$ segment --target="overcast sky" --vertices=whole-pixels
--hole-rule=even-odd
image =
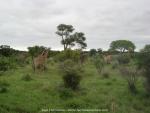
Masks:
[[[49,47],[53,49],[63,49],[63,47],[60,43],[60,38],[55,34],[56,30],[56,26],[62,23],[66,24],[70,24],[74,26],[75,30],[80,32],[84,32],[87,39],[88,49],[93,48],[99,48],[108,49],[111,41],[121,39],[125,39],[133,41],[136,45],[138,49],[142,48],[146,44],[150,44],[150,0],[0,0],[0,45],[5,44],[9,45],[14,48],[21,49],[25,50],[28,46],[39,45],[43,45]]]

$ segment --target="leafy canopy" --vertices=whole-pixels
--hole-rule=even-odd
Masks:
[[[135,47],[134,43],[128,40],[115,40],[117,41],[112,41],[110,45],[110,49],[113,50],[120,51],[121,52],[130,51],[134,51],[136,47]]]
[[[87,44],[85,43],[86,37],[85,39],[84,33],[80,32],[76,32],[73,34],[74,29],[72,25],[61,24],[57,26],[57,29],[56,34],[62,38],[61,43],[64,47],[64,51],[65,50],[72,47],[76,45],[76,44],[82,49],[86,48]]]

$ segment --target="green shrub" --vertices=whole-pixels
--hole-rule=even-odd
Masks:
[[[62,63],[61,64],[60,69],[61,67],[61,72],[63,72],[63,76],[64,86],[68,88],[70,88],[74,90],[78,89],[79,87],[79,86],[81,79],[81,74],[80,74],[82,70],[81,71],[81,67],[79,67],[76,63],[71,60],[67,60]]]
[[[4,93],[8,91],[7,87],[3,86],[1,87],[0,88],[0,93]]]
[[[119,64],[120,63],[116,60],[111,63],[112,65],[112,69],[114,69],[118,68]]]
[[[128,55],[124,54],[120,55],[119,55],[117,59],[120,65],[121,64],[128,64],[130,61],[130,57]]]
[[[10,85],[8,83],[4,81],[0,81],[0,93],[4,93],[8,91],[8,88],[6,88]]]
[[[144,86],[145,84],[145,88],[148,94],[150,94],[150,45],[146,45],[140,52],[137,56],[138,56],[137,59],[139,68],[145,71],[144,72],[144,73],[146,80]]]
[[[27,74],[25,75],[23,75],[21,79],[25,81],[31,81],[32,79],[31,75]]]
[[[9,60],[5,57],[0,57],[0,71],[7,71],[9,69],[10,65]]]
[[[81,77],[82,76],[78,75],[78,73],[72,70],[71,70],[67,72],[63,77],[65,87],[71,88],[71,89],[75,90],[79,88],[80,81],[81,79]]]
[[[109,78],[110,75],[108,71],[104,71],[102,74],[102,77],[105,78]]]
[[[15,62],[13,58],[13,57],[8,58],[10,57],[0,57],[0,73],[2,73],[9,70],[10,69],[14,69],[16,67]]]
[[[93,57],[93,61],[96,68],[99,74],[101,73],[103,68],[104,68],[104,63],[105,65],[103,57],[99,55],[95,55],[97,56]]]
[[[137,91],[136,84],[138,76],[138,72],[136,68],[132,67],[133,68],[127,67],[121,67],[120,70],[121,73],[126,80],[127,80],[129,89],[132,93],[136,93]]]
[[[80,61],[80,51],[76,50],[72,50],[68,49],[66,50],[61,52],[56,56],[58,61],[62,61],[61,62],[69,59],[73,61],[78,62]]]
[[[71,89],[66,88],[62,88],[59,90],[59,94],[62,99],[65,99],[73,97],[73,93]]]

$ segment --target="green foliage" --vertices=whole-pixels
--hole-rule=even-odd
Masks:
[[[25,81],[31,81],[32,79],[31,75],[27,74],[23,75],[21,79]]]
[[[112,61],[111,65],[112,63],[112,69],[114,69],[118,68],[119,64],[118,60],[113,60],[115,61]]]
[[[10,46],[6,45],[1,45],[0,48],[0,56],[9,57],[13,55],[15,51],[14,49],[10,48]]]
[[[50,51],[50,48],[49,48],[42,46],[35,46],[31,47],[28,47],[29,54],[33,57],[35,57],[40,54],[44,51],[46,50]]]
[[[0,57],[0,72],[4,72],[10,70],[8,69],[12,69],[16,67],[15,64],[15,62],[12,56],[11,58],[8,57]]]
[[[8,83],[4,81],[0,81],[0,93],[4,93],[8,91],[8,88],[6,88],[10,85]]]
[[[57,30],[56,34],[60,36],[62,38],[61,43],[64,47],[64,51],[65,50],[74,46],[77,44],[79,45],[81,49],[82,49],[86,48],[87,44],[85,43],[86,37],[85,39],[84,33],[80,32],[75,32],[74,34],[70,34],[74,31],[74,29],[72,25],[61,24],[57,26]]]
[[[127,50],[128,51],[132,51],[130,50],[134,51],[135,47],[136,48],[133,42],[132,42],[128,40],[117,40],[112,42],[111,42],[110,46],[110,50],[119,50],[121,52],[125,52]]]
[[[69,71],[68,69],[68,73],[67,71],[66,75],[63,76],[64,83],[65,87],[71,88],[71,89],[75,90],[79,88],[80,80],[81,80],[81,76],[77,74],[79,73],[75,72],[75,70],[72,71],[72,70]]]
[[[84,49],[87,47],[87,44],[85,43],[86,39],[87,38],[83,35],[85,34],[81,32],[77,32],[73,34],[73,37],[76,43],[78,44],[79,48]]]
[[[71,60],[66,60],[62,65],[61,63],[60,69],[61,67],[61,72],[63,72],[63,76],[64,86],[67,88],[71,88],[73,90],[77,90],[79,87],[81,79],[81,69],[76,63]]]
[[[56,56],[59,61],[64,61],[69,59],[75,61],[75,62],[79,62],[80,58],[80,51],[76,50],[67,49],[67,50],[61,52]]]
[[[150,45],[146,45],[141,51],[139,55],[138,56],[138,64],[139,68],[143,69],[144,70],[144,74],[146,79],[145,88],[150,95]]]
[[[138,76],[138,72],[136,68],[132,67],[121,67],[120,70],[121,73],[126,80],[127,80],[129,89],[132,93],[136,93],[137,91],[136,84]]]
[[[106,70],[102,72],[102,77],[105,78],[109,78],[110,74],[107,69],[107,71],[106,72]]]
[[[29,56],[27,52],[19,52],[18,54],[14,56],[15,61],[17,65],[23,67],[27,65],[28,63],[29,65],[29,60],[30,62],[29,57]]]
[[[59,94],[62,99],[67,99],[73,97],[73,93],[71,89],[67,88],[62,88],[59,90]]]
[[[7,71],[9,68],[9,63],[8,59],[3,57],[4,58],[0,57],[0,71]]]
[[[91,56],[95,56],[97,54],[97,50],[95,49],[90,49],[89,54]]]
[[[118,56],[117,59],[120,65],[121,64],[128,64],[130,61],[130,57],[126,54],[122,54]]]
[[[103,54],[103,52],[102,48],[98,48],[97,50],[98,54],[101,54],[99,55]]]
[[[109,72],[103,72],[102,75],[104,78],[109,78]]]
[[[101,73],[103,68],[104,68],[105,63],[103,57],[99,55],[97,55],[92,58],[92,59],[97,70],[99,74]]]
[[[58,108],[64,108],[68,109],[73,108],[89,109],[94,108],[96,109],[103,108],[109,109],[111,104],[111,97],[113,97],[117,106],[116,113],[139,113],[137,112],[145,113],[149,113],[150,109],[149,105],[150,105],[149,97],[145,96],[145,92],[143,86],[143,77],[139,77],[141,78],[137,80],[136,86],[139,92],[135,95],[130,94],[127,89],[127,80],[122,78],[116,69],[115,70],[111,68],[111,64],[109,65],[105,65],[105,68],[111,75],[109,79],[100,79],[98,75],[99,75],[95,70],[93,63],[89,61],[84,67],[84,71],[85,71],[83,75],[85,75],[80,84],[82,88],[78,91],[71,91],[71,88],[66,88],[59,92],[57,89],[60,84],[64,82],[58,71],[58,65],[56,61],[55,65],[48,64],[48,71],[38,73],[33,73],[31,68],[28,64],[27,66],[18,68],[14,71],[8,71],[5,76],[0,76],[0,80],[6,80],[12,86],[7,87],[8,93],[0,93],[0,113],[10,113],[8,112],[17,113],[36,113],[40,112],[41,108],[49,108],[53,109]],[[32,75],[33,80],[26,82],[21,79],[23,73],[28,73]],[[78,64],[77,67],[81,67]],[[65,74],[62,71],[61,74]],[[84,72],[78,72],[81,74]],[[10,74],[12,76],[6,76]],[[131,68],[132,70],[132,65]],[[11,104],[14,103],[16,104]],[[83,113],[85,112],[80,112]]]

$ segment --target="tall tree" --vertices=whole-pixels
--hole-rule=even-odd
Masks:
[[[115,40],[117,41],[112,41],[110,45],[110,50],[114,50],[119,51],[123,53],[126,51],[132,51],[130,50],[134,51],[136,47],[135,47],[134,43],[128,40]]]
[[[72,25],[61,24],[57,26],[57,30],[56,34],[60,36],[61,36],[62,39],[61,42],[64,46],[64,49],[65,51],[70,43],[72,44],[72,42],[73,42],[71,37],[70,36],[70,32],[71,34],[74,30],[74,29]],[[71,38],[71,39],[70,40],[70,38]]]
[[[64,51],[65,50],[74,46],[75,46],[77,43],[79,47],[80,46],[81,50],[82,49],[86,48],[87,44],[85,43],[86,37],[85,39],[84,33],[80,32],[76,32],[73,34],[74,29],[72,25],[61,24],[57,26],[57,30],[56,34],[60,36],[61,36],[62,40],[61,39],[61,43],[64,47]]]

